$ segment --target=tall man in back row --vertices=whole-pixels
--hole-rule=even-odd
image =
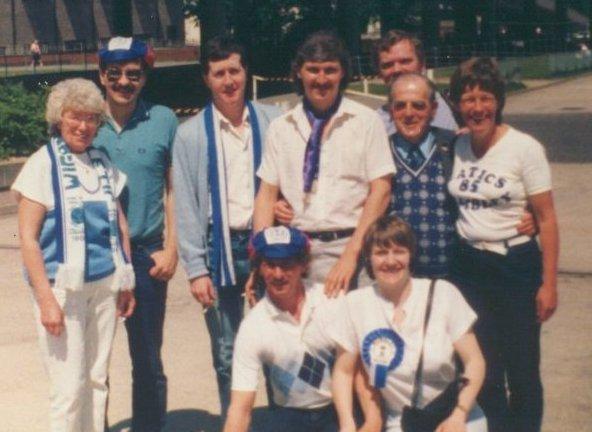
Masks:
[[[250,272],[247,248],[250,235],[255,195],[258,185],[255,174],[260,162],[265,133],[271,120],[280,113],[276,108],[244,100],[247,77],[247,64],[243,47],[229,37],[221,36],[209,41],[204,48],[202,60],[204,81],[211,93],[212,101],[197,115],[181,125],[175,139],[173,163],[176,201],[176,214],[179,230],[179,244],[181,260],[187,274],[192,295],[202,304],[211,341],[213,361],[216,373],[223,421],[230,401],[231,370],[234,340],[243,316],[243,289]]]
[[[127,183],[122,195],[122,205],[127,217],[130,231],[132,262],[136,278],[136,310],[126,323],[132,367],[132,428],[134,432],[148,432],[159,431],[164,427],[166,416],[167,381],[163,371],[161,352],[168,280],[174,275],[177,262],[176,235],[173,213],[171,170],[171,150],[177,126],[176,115],[166,107],[152,104],[140,98],[140,93],[146,83],[148,73],[154,62],[154,52],[143,42],[130,38],[114,37],[99,53],[99,71],[101,84],[105,87],[108,116],[93,145],[105,151],[117,168],[127,174]]]
[[[281,193],[294,212],[292,226],[305,231],[312,240],[311,257],[308,276],[313,282],[325,283],[326,291],[331,294],[348,289],[356,274],[363,237],[368,226],[384,213],[389,203],[391,177],[395,170],[383,124],[376,113],[342,95],[349,78],[349,56],[341,41],[330,33],[319,32],[312,35],[298,49],[292,68],[292,74],[299,93],[304,95],[302,102],[271,124],[268,132],[263,160],[258,172],[261,182],[255,205],[254,228],[256,232],[274,223],[274,206]]]
[[[390,30],[378,43],[375,50],[375,62],[379,74],[386,86],[390,87],[392,80],[404,73],[414,73],[423,74],[425,70],[425,55],[421,41],[412,34],[399,30]],[[434,101],[438,107],[433,116],[432,125],[441,129],[456,130],[458,126],[455,120],[451,109],[441,95],[436,90]],[[388,103],[377,110],[386,127],[389,136],[396,132],[396,125],[392,118],[389,104]]]

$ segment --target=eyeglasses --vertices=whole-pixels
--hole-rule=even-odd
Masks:
[[[79,127],[84,123],[88,126],[95,127],[99,124],[101,120],[99,115],[95,114],[67,113],[63,115],[63,120],[65,120],[71,125],[75,127]]]
[[[108,68],[106,71],[107,80],[111,82],[115,82],[119,81],[124,74],[128,81],[136,83],[139,82],[144,74],[143,70],[139,69],[123,70],[116,68]]]
[[[419,111],[423,111],[427,109],[428,108],[428,104],[426,102],[422,101],[413,101],[409,102],[401,101],[395,101],[393,104],[393,109],[396,111],[401,111],[405,110],[409,104],[413,110]]]

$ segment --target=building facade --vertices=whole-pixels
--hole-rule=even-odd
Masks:
[[[114,35],[115,11],[113,5],[118,0],[0,0],[0,55],[27,54],[32,40],[38,40],[43,52],[94,50],[102,42]],[[130,0],[133,35],[149,42],[155,46],[163,46],[184,45],[184,21],[182,0]]]

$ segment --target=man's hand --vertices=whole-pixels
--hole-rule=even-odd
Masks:
[[[329,297],[337,297],[342,289],[346,292],[349,288],[351,280],[355,273],[357,266],[357,254],[349,252],[346,249],[337,262],[330,271],[325,282],[325,294]]]
[[[256,275],[255,271],[252,271],[249,276],[245,284],[244,291],[245,297],[248,302],[249,306],[252,307],[257,303],[257,298],[255,290],[256,290]]]
[[[274,217],[276,221],[283,225],[290,225],[294,217],[294,212],[292,208],[288,202],[283,199],[279,199],[274,205]]]
[[[117,300],[117,314],[119,317],[128,318],[132,315],[135,308],[136,300],[135,302],[134,290],[125,290],[119,292]]]
[[[190,290],[195,299],[205,308],[211,307],[216,299],[216,294],[211,278],[207,275],[205,275],[194,279],[190,281]]]
[[[542,323],[549,319],[552,316],[556,309],[558,304],[558,297],[557,290],[555,287],[544,285],[542,285],[539,289],[536,296],[537,316],[539,323]]]
[[[516,227],[519,234],[528,236],[533,238],[538,232],[538,227],[535,219],[531,211],[526,208],[520,220],[520,221]]]
[[[64,329],[64,313],[52,292],[51,294],[39,302],[40,314],[40,319],[47,332],[56,337],[60,335]]]
[[[176,249],[171,248],[157,251],[151,254],[151,257],[155,263],[149,272],[150,276],[159,280],[166,282],[172,278],[176,269],[178,258]]]

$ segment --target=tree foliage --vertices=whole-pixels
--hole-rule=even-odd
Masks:
[[[41,90],[37,92],[27,92],[21,84],[0,84],[0,158],[7,158],[11,156],[19,156],[28,155],[39,147],[46,139],[46,127],[44,118],[45,92]]]
[[[326,29],[335,31],[341,35],[355,55],[359,49],[359,38],[371,16],[376,16],[378,9],[378,0],[222,0],[223,8],[223,18],[226,23],[224,29],[218,29],[218,33],[231,30],[246,47],[251,57],[251,67],[254,72],[269,75],[284,74],[288,73],[290,61],[298,45],[311,33],[317,30]],[[197,17],[202,26],[202,44],[211,34],[208,27],[212,21],[220,22],[220,17],[211,16],[214,11],[208,5],[216,0],[184,0],[186,17]],[[208,32],[204,32],[204,23]]]

